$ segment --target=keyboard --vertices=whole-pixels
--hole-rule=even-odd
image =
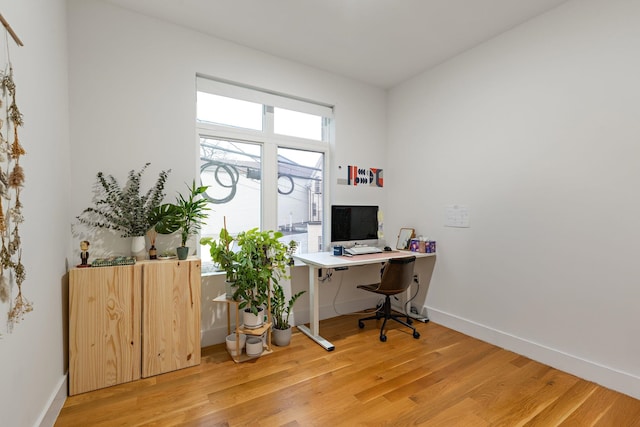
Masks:
[[[383,252],[380,248],[369,246],[353,246],[355,247],[347,248],[345,249],[345,253],[349,255],[359,255],[368,254],[379,253]]]

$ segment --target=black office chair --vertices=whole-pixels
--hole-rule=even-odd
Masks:
[[[407,322],[403,321],[397,316],[392,313],[390,296],[405,292],[413,280],[413,274],[416,257],[393,258],[388,260],[382,272],[380,283],[356,286],[360,289],[386,296],[382,312],[379,308],[374,316],[359,319],[358,324],[360,328],[364,328],[363,321],[384,318],[380,331],[380,341],[386,342],[385,328],[387,320],[394,320],[412,329],[414,338],[418,339],[420,335],[413,326],[411,326],[412,321],[406,316]]]

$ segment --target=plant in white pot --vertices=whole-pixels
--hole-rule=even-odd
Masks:
[[[264,306],[269,299],[270,287],[271,283],[277,286],[279,278],[286,277],[286,268],[289,262],[290,247],[279,240],[284,234],[273,231],[260,231],[255,228],[250,230],[239,233],[236,240],[240,249],[237,254],[236,286],[233,298],[240,302],[239,308],[244,310],[243,315],[245,327],[250,328],[256,328],[262,326],[264,315]]]
[[[271,309],[273,324],[273,344],[280,346],[284,346],[289,345],[291,338],[291,333],[292,329],[289,320],[292,309],[296,301],[306,291],[301,291],[295,294],[288,300],[287,299],[283,288],[279,283],[273,286],[271,301]]]
[[[152,211],[161,205],[165,195],[164,188],[170,170],[161,171],[155,185],[149,189],[146,193],[142,194],[140,190],[142,174],[151,163],[147,163],[137,172],[131,170],[128,175],[128,180],[122,187],[112,175],[105,176],[102,171],[97,174],[96,194],[93,207],[86,208],[77,218],[80,223],[93,227],[113,230],[119,232],[121,236],[125,238],[132,237],[132,249],[133,255],[140,259],[146,257],[145,244],[144,238],[145,234],[153,225],[150,219]]]

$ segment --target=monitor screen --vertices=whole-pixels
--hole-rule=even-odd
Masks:
[[[340,242],[370,240],[378,239],[378,206],[340,205],[333,205],[331,211],[331,242]]]

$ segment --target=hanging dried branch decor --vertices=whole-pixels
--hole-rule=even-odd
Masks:
[[[0,170],[0,234],[2,246],[0,250],[0,302],[10,302],[7,325],[10,332],[16,323],[23,319],[25,314],[33,310],[32,303],[23,295],[23,285],[26,275],[25,267],[22,263],[22,251],[19,227],[24,221],[20,199],[20,193],[25,181],[25,175],[19,159],[26,153],[19,141],[18,128],[23,125],[23,119],[16,103],[16,89],[13,77],[13,70],[10,64],[8,72],[3,73],[0,82],[0,86],[4,103],[0,106],[6,105],[6,120],[0,119],[0,164],[5,165]],[[15,299],[11,300],[12,291],[11,284],[14,280],[17,293]]]

